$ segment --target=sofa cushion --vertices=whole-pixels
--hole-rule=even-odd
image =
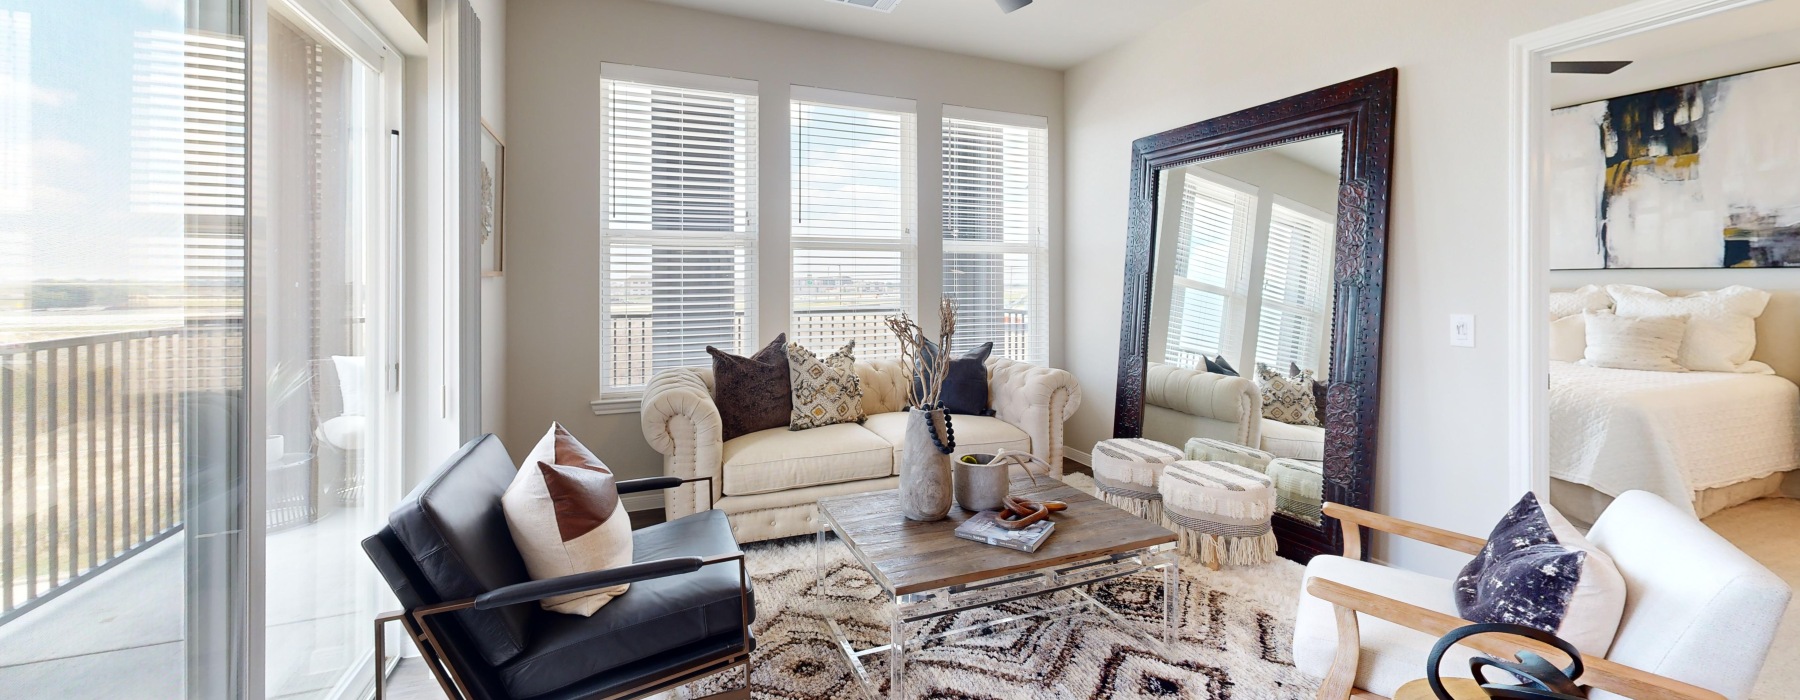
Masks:
[[[825,426],[798,432],[781,429],[762,430],[725,442],[723,449],[723,492],[728,495],[739,496],[888,476],[892,473],[894,448],[892,444],[860,425],[846,423]]]
[[[953,459],[969,454],[997,454],[1001,448],[1029,452],[1032,448],[1030,436],[1021,429],[998,418],[987,416],[953,415],[951,419],[955,434],[956,446],[952,454]],[[864,427],[893,445],[896,466],[904,450],[904,437],[907,414],[903,411],[870,416]]]
[[[1334,605],[1304,592],[1312,578],[1321,578],[1455,617],[1452,581],[1428,575],[1330,555],[1314,557],[1307,566],[1295,620],[1293,648],[1294,666],[1311,676],[1324,677],[1331,666],[1337,643]],[[1438,638],[1366,615],[1357,615],[1362,649],[1356,679],[1355,687],[1391,698],[1401,685],[1424,675],[1424,661]],[[1467,677],[1472,649],[1458,645],[1447,651],[1440,666],[1444,676]]]
[[[1323,461],[1325,432],[1323,427],[1294,425],[1264,418],[1261,427],[1261,449],[1275,456],[1308,461]]]
[[[516,697],[529,697],[556,690],[640,659],[727,634],[740,635],[739,573],[736,564],[726,563],[703,567],[698,572],[638,582],[592,616],[541,615],[525,650],[500,669],[501,680]],[[634,561],[643,562],[672,557],[721,555],[739,551],[723,511],[710,510],[633,532]],[[754,621],[753,594],[750,612]]]
[[[488,591],[530,580],[523,561],[517,550],[504,515],[501,498],[518,471],[498,437],[486,435],[468,443],[414,489],[390,513],[389,524],[441,601],[472,597]],[[489,664],[501,664],[521,653],[536,605],[517,605],[494,610],[465,609],[453,613],[468,631],[468,636]]]

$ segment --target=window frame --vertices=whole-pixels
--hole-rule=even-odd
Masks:
[[[746,270],[741,293],[744,309],[742,347],[730,349],[743,355],[757,346],[759,306],[756,302],[759,248],[761,244],[760,201],[762,154],[760,83],[751,80],[603,62],[600,71],[599,145],[597,214],[599,298],[598,398],[590,403],[596,415],[636,413],[646,384],[609,386],[608,364],[617,350],[608,342],[607,331],[614,315],[606,295],[614,279],[609,264],[612,245],[651,245],[678,242],[688,247],[711,244],[743,251]],[[612,155],[609,146],[613,118],[609,102],[608,82],[621,82],[670,89],[730,94],[746,99],[744,128],[751,143],[748,165],[742,171],[747,174],[746,219],[748,228],[743,234],[715,235],[691,231],[667,231],[611,228],[612,192],[607,174]]]
[[[1049,120],[1045,117],[971,108],[946,104],[942,106],[940,138],[940,168],[947,168],[951,155],[945,136],[950,130],[950,122],[954,121],[1031,130],[1029,136],[1031,147],[1043,150],[1026,156],[1032,172],[1027,175],[1030,202],[1028,206],[1029,227],[1035,230],[1027,243],[976,241],[951,238],[947,224],[940,232],[940,292],[948,297],[950,288],[946,263],[954,253],[983,253],[1001,256],[1003,272],[1006,255],[1026,255],[1029,261],[1028,324],[1024,357],[1008,357],[1000,346],[996,348],[1000,356],[1041,366],[1049,366],[1050,293],[1049,276],[1050,241]],[[946,175],[940,183],[940,200],[942,212],[948,212],[949,179]],[[946,224],[950,215],[943,213]]]
[[[1286,209],[1324,225],[1326,231],[1325,240],[1319,249],[1325,254],[1316,267],[1313,283],[1322,290],[1323,309],[1308,309],[1284,301],[1270,299],[1266,294],[1266,261],[1264,265],[1265,275],[1254,324],[1246,324],[1246,331],[1254,337],[1251,356],[1255,362],[1262,352],[1261,329],[1262,309],[1272,306],[1284,313],[1306,316],[1313,319],[1318,330],[1310,344],[1314,368],[1302,365],[1302,369],[1312,369],[1321,377],[1329,372],[1329,343],[1332,321],[1336,218],[1316,208],[1279,194],[1268,192],[1271,204],[1268,220],[1259,234],[1259,246],[1266,251],[1272,241],[1276,208]]]
[[[789,203],[787,254],[791,279],[787,286],[787,333],[791,342],[803,341],[798,322],[798,265],[802,251],[856,251],[897,252],[900,263],[901,298],[898,311],[917,318],[920,294],[919,281],[918,110],[916,100],[796,85],[791,85],[788,99],[789,173],[787,198]],[[859,237],[803,235],[797,233],[800,208],[796,201],[802,191],[798,153],[801,147],[796,137],[801,124],[794,116],[802,103],[899,115],[901,123],[900,165],[901,200],[900,209],[901,235],[893,240],[871,240]],[[870,354],[860,344],[855,353],[858,361],[893,358],[884,354]],[[839,347],[834,341],[830,346],[809,348],[821,354],[835,352]]]
[[[1181,209],[1186,210],[1188,182],[1194,180],[1230,191],[1243,198],[1242,228],[1231,231],[1232,249],[1226,252],[1225,267],[1226,283],[1223,287],[1175,274],[1177,261],[1182,257],[1180,221],[1176,220],[1168,271],[1170,295],[1166,302],[1170,319],[1174,318],[1175,295],[1182,289],[1191,289],[1220,296],[1224,301],[1224,316],[1220,322],[1220,336],[1214,353],[1221,356],[1229,354],[1233,360],[1243,364],[1245,342],[1254,337],[1253,324],[1260,317],[1260,310],[1251,305],[1258,295],[1252,287],[1257,258],[1264,238],[1261,210],[1265,193],[1259,187],[1201,168],[1187,168],[1183,174]],[[1180,365],[1170,360],[1170,332],[1177,325],[1171,322],[1163,331],[1160,362]],[[1190,369],[1204,369],[1203,361]],[[1234,228],[1240,213],[1233,212]]]

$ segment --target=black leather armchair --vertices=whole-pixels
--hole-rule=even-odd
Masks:
[[[709,510],[633,532],[634,564],[540,581],[531,581],[513,542],[499,501],[517,470],[497,438],[488,434],[466,445],[395,507],[386,526],[362,544],[404,609],[379,616],[375,624],[376,659],[385,667],[384,624],[400,622],[448,697],[460,700],[564,700],[642,697],[738,667],[744,671],[744,687],[714,697],[747,699],[754,600],[744,561],[723,512]],[[634,586],[590,617],[548,612],[538,606],[543,598],[625,584]],[[663,489],[698,480],[659,477],[618,482],[620,494]],[[378,672],[376,698],[385,697],[385,683]]]

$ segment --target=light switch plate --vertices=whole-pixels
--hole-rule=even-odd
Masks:
[[[1450,345],[1457,347],[1475,347],[1475,317],[1470,314],[1451,314],[1450,319]]]

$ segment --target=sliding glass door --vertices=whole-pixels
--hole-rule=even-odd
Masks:
[[[266,551],[264,559],[265,698],[334,698],[359,696],[372,680],[370,625],[379,584],[358,545],[374,529],[392,501],[388,481],[371,472],[381,448],[392,440],[390,388],[383,367],[387,304],[381,303],[390,219],[386,214],[387,86],[384,52],[355,25],[330,21],[337,0],[271,1],[267,24],[266,117],[262,125],[264,205],[257,272],[261,275],[262,360],[269,379],[263,407]]]

